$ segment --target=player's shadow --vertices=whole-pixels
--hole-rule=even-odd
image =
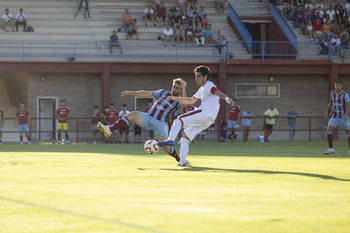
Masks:
[[[194,172],[198,171],[209,172],[223,172],[244,173],[253,173],[257,174],[276,175],[284,174],[282,175],[294,175],[310,177],[323,179],[328,180],[332,180],[350,182],[350,179],[343,179],[328,175],[316,174],[312,173],[296,172],[275,171],[263,170],[254,170],[234,169],[228,169],[218,168],[204,167],[190,166],[183,169],[161,169],[159,170],[176,171],[183,171]],[[139,170],[147,170],[145,169],[140,169],[139,167]]]

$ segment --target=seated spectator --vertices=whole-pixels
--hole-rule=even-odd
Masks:
[[[117,31],[115,30],[113,30],[113,34],[110,37],[109,45],[110,49],[110,52],[112,55],[113,51],[113,47],[118,47],[122,55],[123,53],[121,47],[121,45],[119,43],[119,39],[117,35]]]
[[[222,31],[218,30],[216,35],[214,36],[214,40],[216,45],[214,46],[218,48],[219,54],[222,54],[222,47],[226,46],[224,44],[224,43],[226,39],[222,34],[221,36],[221,32]]]
[[[203,34],[204,36],[206,41],[205,42],[206,44],[210,44],[214,43],[213,34],[211,27],[211,24],[207,24],[205,27],[204,32],[203,30]]]
[[[192,25],[189,25],[185,31],[186,40],[187,44],[190,40],[191,39],[194,44],[194,31],[192,27]]]
[[[129,13],[128,8],[125,8],[125,12],[122,16],[122,21],[123,25],[121,31],[124,32],[125,32],[128,25],[132,20],[132,15]]]
[[[306,28],[309,20],[312,20],[308,18],[307,13],[308,12],[305,12],[303,18],[301,20],[301,29],[304,36],[306,33]]]
[[[334,35],[337,35],[339,39],[339,36],[341,32],[340,27],[337,21],[334,21],[334,24],[332,28],[332,33],[333,31]]]
[[[335,20],[334,19],[335,12],[332,5],[330,5],[328,10],[326,12],[326,16],[328,14],[330,18],[331,21]]]
[[[184,15],[183,13],[181,20],[181,24],[185,27],[183,28],[187,28],[190,24],[189,16],[187,15],[187,11],[184,11]]]
[[[217,9],[217,13],[220,13],[220,8],[222,9],[222,13],[227,9],[226,5],[223,3],[227,1],[225,0],[215,0],[215,8]]]
[[[137,24],[137,19],[135,19],[129,22],[127,27],[126,29],[127,35],[127,39],[132,39],[132,36],[135,35],[136,35],[136,39],[138,40]]]
[[[154,12],[151,6],[152,5],[148,5],[145,9],[144,11],[144,15],[143,17],[145,22],[145,26],[147,26],[147,20],[151,20],[152,21],[154,26],[156,26],[153,15],[154,15]]]
[[[347,26],[340,34],[340,37],[341,45],[346,46],[350,45],[349,44],[349,38],[350,40],[349,34]]]
[[[324,24],[327,20],[329,23],[331,22],[329,14],[326,14],[324,18],[323,17],[323,22]]]
[[[318,19],[317,19],[313,26],[314,31],[313,34],[313,38],[318,39],[316,40],[320,41],[320,37],[324,36],[323,35],[322,28],[322,24],[320,20]]]
[[[323,20],[323,18],[321,18],[319,14],[318,12],[312,20],[314,22],[316,22],[317,18],[322,24]]]
[[[198,25],[200,25],[201,28],[201,22],[199,18],[199,17],[196,12],[193,13],[192,24],[194,28]]]
[[[13,17],[11,12],[9,12],[9,9],[5,9],[5,15],[4,13],[2,17],[2,21],[0,25],[0,26],[3,30],[8,31],[6,28],[6,25],[10,25],[13,33],[14,31],[15,33],[14,26],[15,26]]]
[[[277,3],[276,7],[280,12],[283,16],[285,12],[284,11],[284,7],[283,0],[278,0]]]
[[[167,11],[165,7],[164,7],[162,3],[160,3],[157,7],[156,9],[157,21],[163,25],[167,23]]]
[[[316,15],[319,14],[319,17],[323,19],[324,15],[324,12],[321,8],[321,6],[318,6],[317,10],[315,12]]]
[[[189,20],[192,21],[193,17],[194,10],[193,7],[190,7],[188,11],[187,12],[188,17],[189,15]]]
[[[174,17],[173,16],[171,20],[172,22],[172,26],[175,28],[177,28],[181,26],[182,24],[181,22],[182,18],[178,11],[176,11]]]
[[[171,5],[168,11],[168,18],[172,19],[175,15],[175,14],[177,11],[176,7],[173,5]]]
[[[172,41],[170,42],[174,43],[174,33],[173,29],[169,26],[171,25],[167,25],[165,29],[163,31],[163,39],[165,44],[168,41]]]
[[[303,15],[303,13],[300,6],[298,6],[296,11],[295,14],[294,19],[295,17],[295,21],[296,23],[298,27],[301,23]]]
[[[323,11],[323,7],[322,0],[318,0],[316,6],[316,8],[317,10],[320,6]]]
[[[23,12],[23,11],[22,7],[19,11],[19,12],[16,17],[16,24],[15,22],[16,28],[17,33],[18,31],[18,25],[23,25],[23,32],[27,31],[26,30],[26,26],[27,24],[26,16]]]
[[[185,5],[186,1],[184,0],[178,0],[179,6],[180,8],[185,7]]]
[[[334,35],[331,31],[331,26],[329,21],[326,21],[323,25],[322,27],[325,38],[325,42],[330,41],[334,36]]]
[[[199,6],[199,10],[197,14],[201,22],[202,22],[202,19],[205,13],[203,6],[201,6],[203,5]]]
[[[348,15],[350,18],[350,0],[347,0],[347,1],[345,8],[347,13],[347,17]]]
[[[186,41],[185,30],[183,26],[181,24],[180,27],[176,29],[176,38],[178,43],[180,43],[181,40],[184,44]]]
[[[198,45],[204,45],[205,41],[205,37],[203,35],[202,28],[201,30],[200,25],[197,25],[194,31],[194,36],[195,40]]]
[[[286,14],[287,20],[294,21],[295,21],[295,11],[296,13],[295,8],[295,6],[291,5],[289,5],[287,9]]]
[[[203,26],[209,24],[209,19],[205,13],[202,19],[202,27],[205,27]]]
[[[306,10],[309,6],[310,10],[313,10],[314,9],[313,4],[311,1],[312,0],[307,0],[307,2],[304,7],[305,7]]]
[[[163,0],[152,0],[155,5],[154,9],[155,9],[161,4],[163,4]]]
[[[312,24],[312,20],[309,19],[307,24],[305,34],[308,35],[309,35],[311,43],[314,39],[313,36],[314,29]]]
[[[191,7],[194,11],[198,11],[198,0],[187,0],[187,9],[189,10]]]
[[[338,35],[336,34],[335,33],[334,38],[332,38],[330,42],[332,49],[333,55],[336,55],[340,50],[341,41],[340,40]]]
[[[308,7],[306,11],[307,15],[308,18],[311,19],[315,18],[314,12]]]

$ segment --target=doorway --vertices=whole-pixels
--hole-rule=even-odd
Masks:
[[[57,120],[55,119],[56,115],[56,110],[58,106],[57,97],[38,97],[37,100],[38,117],[37,124],[37,129],[38,133],[37,135],[37,139],[41,141],[51,141],[56,140],[56,132],[55,132],[57,128]],[[39,119],[41,118],[52,118],[50,119]]]

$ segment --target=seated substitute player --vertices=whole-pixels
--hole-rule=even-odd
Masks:
[[[15,126],[16,128],[18,124],[18,130],[20,134],[20,140],[22,145],[23,143],[23,132],[26,132],[28,143],[29,144],[31,144],[31,139],[29,131],[29,124],[28,124],[30,121],[30,113],[28,109],[24,108],[25,106],[25,104],[24,103],[20,103],[20,108],[17,110],[16,115]]]
[[[68,125],[68,119],[70,111],[69,107],[65,106],[66,104],[65,100],[61,100],[60,103],[60,107],[56,110],[56,114],[58,118],[58,144],[62,143],[61,142],[61,134],[62,130],[64,131],[66,139],[67,144],[69,144]]]
[[[179,95],[187,96],[186,91],[186,82],[179,78],[173,80],[173,84],[172,88],[171,93],[165,89],[161,89],[156,91],[125,91],[121,93],[121,97],[129,95],[144,98],[156,98],[157,100],[148,113],[138,112],[140,111],[134,111],[129,113],[124,117],[109,127],[103,125],[99,123],[98,125],[100,129],[106,136],[110,136],[113,131],[118,129],[123,128],[131,123],[134,123],[142,127],[149,128],[151,127],[156,133],[159,140],[165,140],[168,136],[169,121],[172,113],[176,112],[180,105],[177,101],[169,100],[168,101],[167,97],[172,96],[181,96]],[[162,146],[164,151],[173,157],[179,162],[180,158],[173,146],[167,146]]]
[[[339,125],[340,128],[344,129],[348,137],[349,146],[349,150],[348,155],[350,155],[350,127],[348,115],[350,111],[350,99],[348,94],[342,90],[344,84],[339,80],[335,82],[335,90],[330,92],[329,97],[329,102],[324,115],[328,119],[329,110],[331,110],[332,114],[330,119],[328,123],[327,132],[327,138],[329,146],[328,150],[324,154],[328,155],[329,154],[334,154],[335,152],[333,146],[333,136],[332,134],[334,129]]]
[[[186,97],[170,96],[167,98],[169,101],[174,100],[187,105],[191,105],[195,103],[201,98],[201,105],[194,110],[181,115],[175,120],[171,129],[169,138],[165,141],[159,142],[159,146],[175,146],[175,139],[181,128],[183,126],[185,129],[180,140],[181,144],[180,153],[180,161],[178,166],[186,166],[187,157],[189,149],[189,140],[193,140],[198,133],[204,130],[214,123],[220,108],[219,98],[223,99],[230,104],[233,102],[229,97],[217,89],[217,87],[209,80],[210,76],[210,69],[205,66],[199,66],[194,69],[196,83],[200,86],[199,90],[191,97]]]

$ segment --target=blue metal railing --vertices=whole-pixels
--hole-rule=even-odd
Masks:
[[[251,35],[239,17],[236,12],[233,8],[231,4],[229,4],[228,7],[228,16],[239,34],[243,40],[250,52],[251,49],[252,37]]]
[[[94,58],[98,60],[109,58],[127,62],[136,58],[140,58],[144,60],[151,61],[155,58],[159,58],[157,62],[162,61],[166,62],[173,61],[177,62],[181,59],[191,59],[195,60],[202,59],[226,59],[228,60],[242,56],[260,57],[262,59],[277,57],[288,57],[297,59],[301,57],[308,58],[323,58],[332,60],[350,60],[350,50],[348,46],[330,47],[330,48],[323,43],[309,42],[298,42],[298,50],[295,50],[292,42],[286,41],[255,41],[251,42],[251,49],[249,54],[241,41],[226,41],[226,43],[218,45],[210,44],[199,46],[195,44],[166,44],[161,43],[155,44],[120,44],[124,54],[120,53],[119,48],[113,47],[113,52],[111,55],[109,43],[50,43],[8,42],[0,42],[0,58],[17,58],[24,60],[27,58],[41,58],[44,62],[48,58],[65,58],[74,57],[75,59],[84,58]]]
[[[272,17],[271,6],[270,4],[256,3],[232,3],[228,5],[236,12],[238,12],[237,13],[239,17]]]

